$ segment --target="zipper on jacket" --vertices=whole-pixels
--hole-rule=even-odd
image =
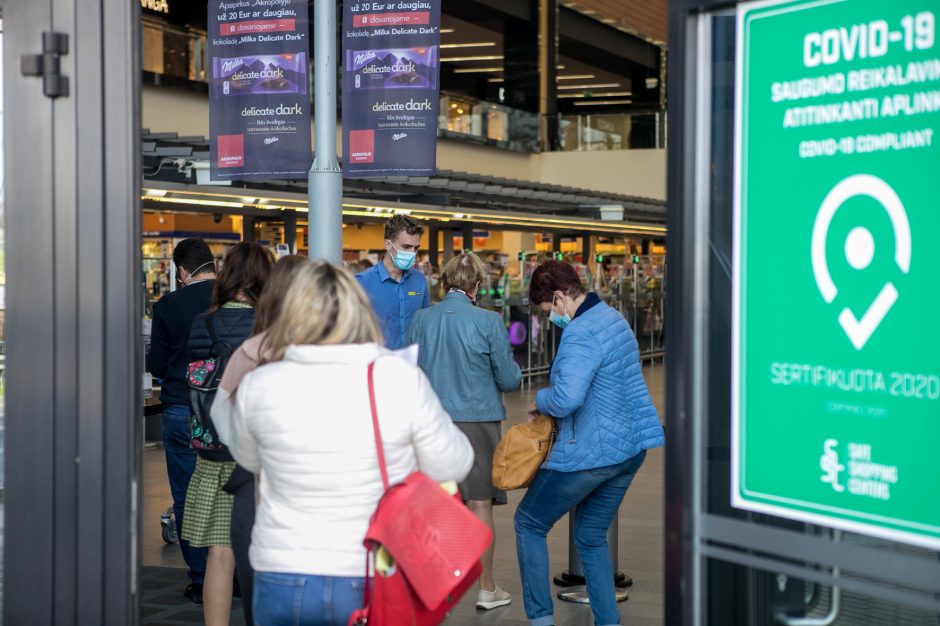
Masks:
[[[576,427],[576,419],[572,418],[571,422],[572,424],[573,434],[573,438],[570,440],[569,445],[572,444],[576,444],[577,440]]]

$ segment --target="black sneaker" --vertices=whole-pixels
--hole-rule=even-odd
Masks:
[[[203,584],[191,583],[186,588],[183,595],[188,599],[195,603],[200,605],[203,604]]]

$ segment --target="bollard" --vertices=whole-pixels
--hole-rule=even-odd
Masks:
[[[569,515],[569,544],[568,569],[554,579],[555,584],[564,588],[556,594],[558,599],[569,602],[586,604],[590,602],[586,587],[582,564],[576,548],[575,539],[575,528],[573,511]],[[626,588],[633,584],[633,579],[618,570],[619,557],[618,553],[619,531],[618,524],[619,512],[615,517],[608,531],[607,539],[614,576],[614,581],[617,601],[622,602],[628,599]]]

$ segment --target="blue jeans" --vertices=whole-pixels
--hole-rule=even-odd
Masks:
[[[177,529],[182,530],[185,500],[190,481],[195,468],[197,454],[190,446],[191,435],[190,410],[189,405],[166,404],[163,408],[163,440],[168,476],[173,502],[173,506]],[[185,561],[189,569],[188,574],[193,583],[203,584],[208,552],[207,548],[190,547],[189,542],[180,537],[178,541]]]
[[[607,533],[628,488],[647,455],[644,451],[620,464],[587,470],[569,472],[540,469],[517,509],[514,519],[518,559],[522,579],[524,607],[531,626],[549,626],[554,624],[552,595],[549,583],[549,562],[546,536],[553,526],[564,514],[573,509],[576,547],[582,563],[596,626],[608,626],[621,624],[615,597],[614,574],[607,542]]]
[[[337,577],[265,572],[256,571],[254,576],[253,615],[255,626],[346,626],[351,613],[362,606],[365,581],[363,577]]]

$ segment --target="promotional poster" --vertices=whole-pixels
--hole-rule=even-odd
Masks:
[[[308,11],[306,0],[215,0],[208,4],[208,48],[210,73],[210,144],[212,180],[289,179],[305,178],[312,162],[310,122]]]
[[[344,175],[350,177],[401,176],[427,176],[436,173],[436,147],[439,107],[440,35],[440,0],[416,1],[402,0],[393,2],[352,2],[344,4],[343,35],[343,147]]]

